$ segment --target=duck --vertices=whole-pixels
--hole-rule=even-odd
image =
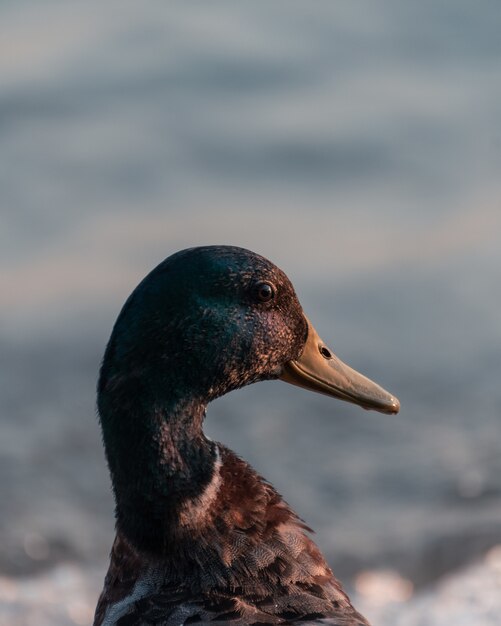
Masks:
[[[398,399],[341,361],[321,339],[303,311],[292,284],[283,271],[259,254],[234,246],[214,245],[189,248],[169,256],[147,275],[127,299],[115,323],[102,360],[97,389],[97,408],[115,502],[116,536],[111,550],[109,567],[95,613],[94,626],[257,625],[322,623],[341,626],[368,626],[368,622],[354,607],[310,535],[312,531],[270,484],[233,451],[204,435],[203,424],[208,403],[224,394],[256,382],[275,379],[388,414],[399,412]]]

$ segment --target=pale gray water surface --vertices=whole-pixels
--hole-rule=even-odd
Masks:
[[[94,387],[99,360],[116,314],[131,289],[152,266],[179,248],[204,243],[229,243],[248,247],[271,258],[289,274],[318,332],[342,357],[400,397],[403,411],[396,418],[370,413],[275,382],[254,386],[218,401],[209,411],[207,430],[253,462],[318,532],[318,541],[342,578],[373,565],[391,565],[420,584],[466,561],[501,539],[501,11],[498,1],[373,1],[156,3],[28,0],[0,4],[0,302],[0,572],[22,574],[68,558],[104,567],[112,535],[112,501],[94,408]]]

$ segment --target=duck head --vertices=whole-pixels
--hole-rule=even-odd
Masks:
[[[226,246],[207,246],[184,250],[169,257],[149,274],[131,294],[117,320],[104,358],[99,387],[100,396],[110,390],[134,386],[136,398],[161,404],[167,397],[178,402],[195,401],[203,404],[232,390],[260,380],[278,379],[321,393],[386,413],[398,413],[399,403],[395,397],[339,360],[320,338],[304,313],[290,281],[282,271],[262,256],[241,248]]]
[[[398,401],[378,386],[339,361],[321,340],[304,314],[290,281],[280,269],[259,255],[240,248],[225,246],[211,246],[184,250],[166,259],[141,282],[126,302],[116,322],[104,356],[98,387],[98,407],[105,449],[115,494],[117,529],[138,548],[152,554],[167,554],[176,542],[180,530],[178,513],[187,502],[195,502],[207,489],[214,474],[219,452],[218,446],[202,434],[206,403],[232,390],[260,380],[278,379],[383,412],[396,413],[399,407]]]

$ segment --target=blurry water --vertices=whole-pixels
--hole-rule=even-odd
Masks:
[[[255,386],[218,401],[209,413],[208,430],[254,463],[318,531],[320,544],[341,576],[370,564],[391,563],[421,582],[465,560],[501,538],[501,458],[499,452],[501,417],[501,14],[498,2],[371,1],[158,3],[27,0],[0,5],[0,284],[1,302],[0,335],[0,571],[23,573],[68,557],[104,565],[112,536],[112,502],[94,409],[94,386],[99,360],[114,319],[125,297],[149,268],[179,248],[204,243],[229,243],[250,248],[276,261],[292,278],[307,312],[324,339],[346,360],[401,397],[403,409],[398,418],[371,414],[273,382]]]

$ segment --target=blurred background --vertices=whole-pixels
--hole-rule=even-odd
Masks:
[[[133,287],[153,266],[178,249],[199,244],[226,243],[250,248],[277,263],[292,279],[304,308],[324,340],[347,362],[399,396],[403,407],[398,417],[371,413],[276,382],[253,386],[219,400],[208,409],[207,432],[240,453],[267,477],[312,527],[333,568],[376,624],[417,624],[418,611],[428,611],[427,626],[433,625],[430,604],[440,593],[470,598],[470,610],[483,610],[478,589],[501,585],[501,458],[501,12],[498,2],[369,0],[139,3],[130,1],[4,0],[0,5],[0,366],[0,626],[89,624],[107,565],[113,534],[113,504],[95,409],[95,384],[100,360],[116,314]]]

